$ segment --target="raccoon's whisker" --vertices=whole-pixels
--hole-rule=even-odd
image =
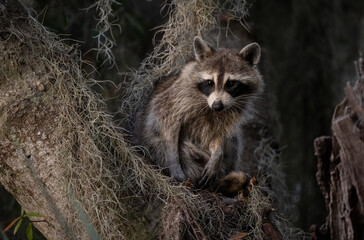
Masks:
[[[250,108],[252,109],[249,109],[250,112],[255,115],[258,115],[264,118],[267,118],[267,116],[263,114],[258,110],[254,109]]]
[[[194,104],[193,103],[193,108],[195,109],[199,109],[199,112],[204,113],[209,109],[209,107],[206,101],[202,101],[198,102]]]
[[[246,93],[239,96],[257,96],[261,95],[254,92],[250,93]]]
[[[244,109],[246,108],[246,105],[239,105],[233,104],[232,107],[236,109],[241,109],[239,110]]]
[[[203,107],[205,108],[208,107],[208,104],[206,100],[200,100],[194,103],[196,104],[193,105]]]
[[[263,118],[267,118],[267,116],[258,111],[254,111],[253,109],[252,113],[255,115],[257,115]]]
[[[258,95],[251,94],[253,95],[243,95],[236,97],[236,100],[251,99],[264,99],[264,98]]]
[[[235,101],[234,100],[233,105],[240,106],[247,106],[248,105],[250,101],[245,101],[241,102],[239,101]]]
[[[235,103],[237,104],[244,107],[249,107],[247,106],[253,103],[244,102],[245,103]],[[253,110],[254,110],[258,108],[258,109],[263,106],[260,104],[258,103],[260,102],[254,102],[253,105],[254,103],[255,109],[250,109]]]
[[[242,109],[247,107],[247,103],[242,103],[234,102],[232,106],[239,108],[241,108]],[[250,107],[249,111],[254,114],[260,115],[260,116],[265,118],[265,116],[261,115],[262,114],[257,111],[258,110],[252,109]]]
[[[256,98],[246,98],[242,99],[239,99],[234,102],[246,103],[253,102],[254,104],[257,103],[264,101],[262,100],[264,99]]]
[[[249,102],[261,100],[257,98],[239,98],[241,99],[236,99],[234,102],[246,103]]]

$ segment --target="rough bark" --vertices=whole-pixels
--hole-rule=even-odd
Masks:
[[[35,222],[34,224],[47,239],[66,239],[66,236],[73,238],[72,231],[68,231],[71,225],[75,228],[79,225],[69,221],[68,217],[76,210],[68,208],[69,202],[66,188],[67,184],[64,173],[64,166],[56,159],[57,149],[56,136],[53,132],[58,123],[58,114],[59,102],[48,94],[52,90],[48,80],[45,66],[36,64],[36,59],[32,58],[31,49],[27,49],[21,42],[12,42],[12,35],[6,30],[15,25],[27,29],[27,24],[25,20],[28,16],[27,10],[17,1],[2,1],[0,3],[0,140],[0,181],[6,188],[28,212],[32,211],[47,217],[44,222]]]
[[[338,239],[359,240],[364,239],[364,136],[364,70],[363,57],[357,63],[357,68],[359,79],[353,87],[348,83],[345,89],[346,98],[336,107],[332,121],[333,137],[320,137],[315,140],[315,154],[318,160],[318,169],[316,177],[324,197],[329,214],[324,225],[320,227],[312,226],[311,231],[311,239]]]

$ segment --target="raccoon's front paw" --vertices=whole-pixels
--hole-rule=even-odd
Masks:
[[[216,177],[216,173],[215,171],[211,171],[211,168],[206,168],[206,166],[202,173],[201,178],[199,179],[197,187],[201,189],[205,189],[208,188],[215,179]]]
[[[178,183],[183,182],[187,180],[187,178],[183,171],[172,171],[171,174],[172,179],[173,177],[173,181],[177,182]]]

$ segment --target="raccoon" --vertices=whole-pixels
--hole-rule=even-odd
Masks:
[[[177,181],[184,181],[190,179],[197,188],[206,188],[217,184],[218,179],[233,171],[242,154],[242,130],[241,125],[253,117],[255,97],[263,91],[264,84],[261,76],[256,66],[260,59],[260,46],[256,43],[252,43],[244,47],[241,51],[221,48],[215,49],[199,37],[194,37],[194,50],[195,58],[187,63],[181,70],[178,75],[169,77],[158,83],[145,107],[139,110],[135,116],[135,125],[132,134],[133,143],[147,148],[152,162],[161,168]]]

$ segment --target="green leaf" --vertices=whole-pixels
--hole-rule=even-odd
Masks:
[[[21,216],[15,219],[5,228],[3,232],[5,232],[15,224],[18,220],[22,218]]]
[[[24,212],[24,208],[25,207],[21,206],[21,216],[23,216]]]
[[[28,240],[33,240],[32,224],[33,223],[29,223],[29,224],[26,230],[26,233]]]
[[[39,214],[34,212],[31,212],[26,214],[22,217],[43,217],[44,219],[45,216]]]
[[[15,227],[14,231],[14,235],[15,235],[19,228],[21,224],[23,219],[20,219],[20,220]]]

